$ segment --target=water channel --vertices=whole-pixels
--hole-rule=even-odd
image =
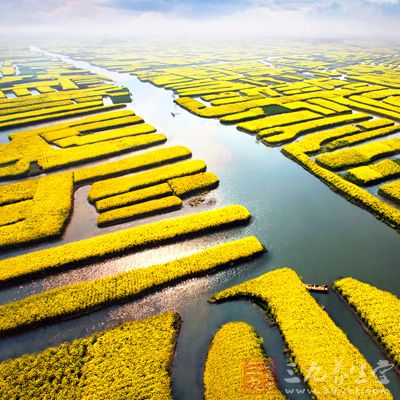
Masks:
[[[172,92],[161,89],[127,74],[117,73],[66,57],[61,57],[64,61],[111,78],[118,85],[129,87],[134,101],[128,106],[169,138],[166,146],[179,144],[191,148],[194,159],[205,159],[209,171],[214,171],[220,178],[220,187],[206,196],[213,201],[192,209],[187,203],[181,211],[102,229],[96,228],[96,212],[86,201],[88,186],[80,187],[75,194],[75,208],[69,227],[61,240],[30,248],[29,250],[55,245],[155,220],[162,219],[235,203],[245,205],[254,216],[247,227],[226,230],[69,271],[0,291],[0,302],[6,302],[55,287],[82,280],[87,280],[129,269],[159,263],[215,244],[249,235],[256,235],[268,248],[268,253],[257,259],[208,277],[190,280],[141,299],[3,339],[0,343],[1,360],[36,351],[113,326],[127,320],[135,320],[171,309],[180,313],[183,319],[173,369],[173,391],[175,400],[202,400],[202,375],[209,342],[222,323],[239,320],[252,324],[263,339],[266,353],[275,360],[278,382],[282,390],[294,388],[284,379],[289,377],[281,338],[276,327],[270,326],[258,307],[246,301],[229,302],[218,305],[210,305],[206,300],[218,291],[283,266],[293,267],[306,282],[331,283],[339,277],[351,276],[399,295],[398,272],[400,250],[398,233],[363,210],[343,199],[298,165],[283,156],[277,148],[269,148],[232,126],[224,126],[214,119],[200,119],[175,105]],[[315,295],[338,326],[342,328],[374,367],[384,356],[380,349],[363,329],[347,306],[334,293]],[[400,398],[400,379],[392,369],[387,375],[390,381],[387,386],[395,397]],[[298,384],[299,393],[288,394],[290,399],[307,399],[311,396],[300,392],[305,386]],[[4,257],[20,253],[15,251],[6,253]]]

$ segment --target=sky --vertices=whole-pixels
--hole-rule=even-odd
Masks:
[[[38,33],[70,35],[97,35],[112,36],[117,35],[144,36],[170,35],[182,37],[193,36],[220,38],[234,38],[238,36],[345,38],[388,38],[393,39],[400,38],[400,0],[213,0],[157,0],[153,1],[139,0],[0,0],[0,31],[7,33]]]

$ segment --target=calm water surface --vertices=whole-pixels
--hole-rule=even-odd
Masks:
[[[400,250],[398,234],[365,211],[353,205],[334,193],[316,178],[282,155],[277,148],[267,148],[253,137],[221,124],[217,120],[201,119],[174,105],[172,93],[140,81],[131,75],[114,73],[82,62],[74,62],[79,66],[110,77],[119,85],[127,86],[133,94],[133,103],[129,107],[168,137],[167,145],[183,144],[193,150],[193,158],[204,159],[210,171],[217,173],[221,180],[220,188],[208,195],[216,204],[193,208],[186,204],[182,210],[160,217],[147,218],[146,222],[236,203],[246,205],[254,217],[248,226],[224,231],[153,249],[65,272],[40,280],[0,291],[0,302],[5,302],[76,281],[88,280],[126,270],[166,261],[206,247],[252,234],[257,236],[268,248],[269,252],[256,260],[250,261],[232,269],[199,279],[193,279],[133,302],[107,308],[90,314],[7,338],[0,342],[1,359],[36,351],[113,326],[123,321],[138,319],[170,309],[180,312],[184,322],[179,338],[174,366],[173,392],[176,400],[202,399],[202,375],[209,342],[216,331],[223,323],[238,320],[251,323],[263,339],[267,354],[275,360],[280,389],[294,388],[284,381],[288,377],[283,343],[276,327],[270,326],[258,307],[246,301],[229,302],[218,305],[210,305],[206,300],[218,291],[283,266],[293,267],[306,282],[331,283],[340,276],[351,276],[399,295],[398,271]],[[315,296],[339,327],[341,327],[374,367],[384,356],[347,307],[332,293]],[[52,243],[29,248],[42,248],[120,229],[144,222],[133,222],[103,229],[96,228],[96,212],[86,201],[88,186],[84,186],[75,193],[75,207],[71,222],[63,238]],[[393,370],[386,374],[390,381],[388,387],[396,398],[400,398],[400,380]],[[309,394],[289,394],[290,399],[309,399]],[[19,254],[14,251],[3,256]]]

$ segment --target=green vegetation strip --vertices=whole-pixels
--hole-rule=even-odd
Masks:
[[[206,274],[214,270],[229,266],[236,262],[261,254],[264,250],[263,245],[254,237],[247,237],[239,240],[212,247],[184,258],[176,260],[163,264],[121,273],[114,276],[97,279],[93,281],[77,283],[38,294],[0,306],[0,334],[18,330],[25,327],[39,324],[68,316],[74,315],[111,304],[127,300],[156,290],[167,285],[187,278]]]
[[[345,278],[335,282],[334,287],[337,291],[350,306],[354,308],[359,317],[363,320],[368,328],[377,338],[382,344],[390,357],[400,366],[400,302],[399,298],[389,292],[384,291],[366,283],[357,280],[352,278]]]
[[[280,392],[273,374],[270,361],[266,357],[262,344],[262,340],[251,326],[243,322],[231,322],[222,326],[215,335],[212,341],[207,357],[204,374],[205,400],[238,399],[257,399],[282,400],[286,397]]]
[[[24,278],[41,273],[47,273],[52,270],[75,265],[79,262],[86,262],[113,256],[124,252],[137,250],[144,247],[158,244],[174,239],[182,238],[191,234],[206,232],[227,226],[246,223],[250,218],[251,214],[245,207],[238,205],[232,205],[223,208],[182,217],[139,226],[100,236],[83,240],[6,259],[0,261],[0,285],[9,281]]]
[[[392,399],[391,395],[374,374],[373,370],[364,357],[350,341],[345,334],[332,320],[309,293],[304,286],[296,272],[288,268],[283,268],[265,274],[239,285],[222,291],[213,296],[212,301],[219,301],[231,298],[244,297],[260,302],[267,307],[275,319],[300,373],[308,378],[307,382],[316,399],[338,398],[343,399],[351,398],[356,388],[359,398],[367,398]],[[342,373],[340,387],[338,387],[336,370],[339,362]],[[359,375],[361,369],[366,373],[363,381],[358,381]],[[319,374],[309,374],[317,365]],[[371,398],[371,392],[376,396]]]
[[[172,311],[138,321],[126,323],[113,329],[107,330],[88,337],[61,344],[57,347],[49,348],[38,354],[31,354],[0,363],[0,395],[2,399],[33,400],[37,399],[88,400],[121,399],[145,399],[149,400],[172,399],[171,386],[171,366],[180,324],[180,316]]]

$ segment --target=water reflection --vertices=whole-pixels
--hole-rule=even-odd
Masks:
[[[118,273],[163,263],[187,256],[209,247],[227,242],[227,241],[241,238],[243,235],[239,230],[226,230],[221,232],[211,234],[163,246],[159,246],[108,260],[80,267],[42,278],[39,278],[25,284],[20,284],[13,287],[5,288],[0,291],[0,304],[19,299],[44,291],[74,283],[92,280],[98,278],[114,275]]]
[[[217,329],[224,323],[235,320],[242,320],[252,324],[263,338],[267,353],[277,361],[279,385],[283,388],[287,387],[284,380],[286,360],[283,351],[284,345],[276,328],[268,325],[259,309],[246,301],[232,302],[216,305],[207,304],[207,299],[217,291],[285,265],[295,268],[305,281],[329,283],[341,276],[352,276],[400,295],[396,268],[400,255],[399,238],[397,233],[365,211],[347,202],[306,171],[280,154],[278,149],[267,148],[252,137],[239,132],[232,126],[223,126],[216,120],[202,119],[180,109],[172,102],[171,93],[141,82],[126,74],[118,74],[92,68],[95,72],[112,77],[118,84],[128,86],[135,99],[132,109],[168,136],[167,145],[182,144],[192,149],[194,158],[206,159],[209,170],[217,173],[221,180],[220,188],[209,194],[217,203],[208,207],[237,203],[247,205],[254,217],[250,225],[240,229],[233,229],[132,254],[109,261],[72,270],[6,291],[0,291],[0,298],[5,301],[68,283],[112,274],[129,269],[167,261],[205,247],[251,234],[256,234],[271,251],[260,258],[205,278],[190,280],[139,300],[101,310],[78,318],[35,330],[0,341],[1,358],[14,357],[25,352],[38,351],[52,345],[110,327],[125,320],[138,319],[169,309],[177,310],[183,317],[183,324],[179,339],[174,367],[174,399],[202,399],[202,373],[209,342]],[[333,293],[323,296],[316,296],[339,326],[347,332],[351,340],[373,365],[383,354],[358,323],[351,312]],[[86,197],[87,188],[82,188],[78,195],[77,215],[88,213],[90,222],[76,220],[76,225],[67,232],[63,240],[71,240],[78,235],[92,235],[116,230],[140,223],[153,221],[155,217],[100,230],[94,226],[93,214],[86,204],[78,202]],[[400,383],[395,374],[390,374],[390,388],[393,394],[400,393]],[[180,212],[168,214],[165,218],[199,211],[186,205]],[[306,395],[292,395],[293,399],[310,398]],[[79,63],[83,68],[91,68],[89,64]],[[175,111],[180,113],[174,117],[170,113]]]

